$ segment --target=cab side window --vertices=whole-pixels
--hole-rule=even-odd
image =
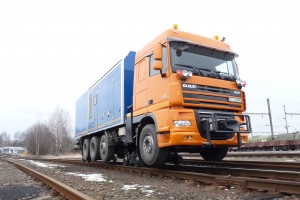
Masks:
[[[153,67],[153,63],[155,62],[153,54],[151,54],[150,59],[150,63],[149,68],[150,66],[149,72],[150,77],[155,75],[160,74],[159,70],[154,70]],[[162,60],[163,64],[162,72],[166,72],[167,68],[167,48],[165,47],[164,46],[162,50],[163,56]]]

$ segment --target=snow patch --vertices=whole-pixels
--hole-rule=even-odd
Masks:
[[[66,175],[70,175],[77,176],[81,177],[87,181],[103,182],[107,182],[106,181],[105,177],[101,174],[85,174],[75,173],[70,172],[66,173]]]
[[[137,186],[139,185],[135,184],[133,185],[124,185],[122,189],[124,190],[128,190],[137,189]]]
[[[40,167],[49,168],[64,167],[66,166],[60,165],[45,163],[43,163],[30,160],[28,161],[31,162],[31,163],[36,165]]]
[[[148,193],[145,196],[149,197],[150,196],[156,191],[148,189],[151,187],[149,185],[141,186],[143,185],[133,184],[131,185],[123,185],[122,189],[125,190],[129,190],[138,189],[144,193]]]

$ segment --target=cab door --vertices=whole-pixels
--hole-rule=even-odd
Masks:
[[[140,62],[136,64],[135,69],[135,81],[134,88],[135,86],[134,92],[135,90],[134,101],[134,110],[136,111],[141,109],[145,109],[141,112],[144,113],[148,112],[147,111],[148,101],[148,85],[149,63],[149,59],[148,57],[144,57]]]
[[[168,86],[169,80],[170,79],[161,77],[160,71],[156,70],[154,70],[152,66],[155,61],[152,54],[150,57],[149,67],[148,90],[148,100],[149,106],[148,110],[150,113],[153,109],[157,109],[161,107],[163,107],[162,102],[168,100]],[[167,68],[167,52],[166,47],[163,47],[163,52],[162,50],[163,56],[163,60],[162,58],[163,65],[162,72],[166,74]],[[154,106],[151,105],[155,105],[155,108],[154,107]]]

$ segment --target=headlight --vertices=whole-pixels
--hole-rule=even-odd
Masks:
[[[177,121],[173,121],[173,126],[176,127],[184,127],[191,126],[191,122],[188,120],[175,120]]]

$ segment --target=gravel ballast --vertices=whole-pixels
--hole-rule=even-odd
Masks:
[[[0,200],[21,199],[45,199],[43,200],[50,199],[62,199],[59,197],[53,195],[53,191],[49,189],[44,185],[25,173],[21,171],[13,165],[4,161],[0,160]]]
[[[187,181],[180,181],[167,178],[160,179],[157,177],[149,177],[145,175],[140,175],[117,171],[97,168],[79,166],[75,165],[51,163],[51,161],[47,162],[33,161],[20,159],[17,161],[68,185],[82,192],[95,199],[297,199],[297,196],[287,196],[280,194],[270,194],[262,192],[246,190],[240,190],[233,188],[227,188],[223,186],[204,185],[200,184],[196,185]]]

